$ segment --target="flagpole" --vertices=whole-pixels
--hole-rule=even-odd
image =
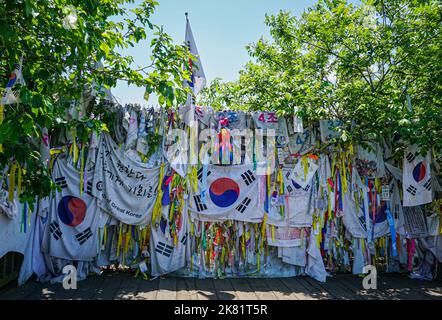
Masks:
[[[189,160],[188,173],[194,164],[195,150],[194,150],[197,145],[197,123],[195,123],[195,109],[193,101],[195,93],[195,85],[193,77],[193,66],[191,66],[191,79],[192,83],[191,90],[193,92],[188,94],[188,99],[190,104],[189,117],[189,134],[190,144],[189,157],[188,162]],[[189,22],[188,13],[185,11],[186,23],[186,35],[189,27],[190,29]],[[190,52],[191,48],[190,41],[188,39],[187,44]]]
[[[194,87],[195,84],[193,84],[192,88],[191,86],[192,94],[188,94],[189,98],[190,106],[192,109],[193,102],[193,98],[195,94]],[[186,32],[189,22],[188,12],[185,12],[186,22]],[[190,41],[188,40],[186,44],[190,52]],[[193,74],[193,70],[191,70],[192,72]],[[191,81],[193,82],[192,78]]]

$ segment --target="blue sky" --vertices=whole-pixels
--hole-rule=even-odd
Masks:
[[[160,4],[152,17],[152,21],[159,25],[163,25],[166,32],[173,38],[176,43],[183,43],[185,33],[185,12],[188,12],[192,29],[208,82],[219,76],[226,81],[237,80],[239,71],[249,59],[245,46],[250,43],[256,41],[262,36],[269,38],[268,28],[264,24],[265,13],[275,14],[281,10],[287,10],[299,16],[304,10],[314,4],[316,0],[159,0]],[[148,102],[143,99],[144,89],[132,86],[128,87],[126,83],[121,82],[112,91],[120,103],[138,103],[142,105],[151,105],[157,102],[153,100]],[[123,52],[134,56],[135,65],[143,66],[149,64],[149,44],[146,40],[135,48],[131,48]]]

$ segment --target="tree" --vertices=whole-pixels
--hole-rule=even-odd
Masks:
[[[203,93],[199,97],[199,104],[204,105],[211,106],[213,109],[218,110],[229,109],[236,110],[244,108],[246,104],[244,97],[240,89],[239,83],[235,82],[222,82],[222,78],[215,78],[210,84],[209,86],[203,89]]]
[[[253,58],[240,73],[238,81],[223,86],[235,87],[241,99],[230,103],[241,104],[244,109],[266,109],[275,110],[282,114],[292,113],[295,106],[299,108],[297,113],[307,122],[315,122],[320,119],[338,118],[344,123],[340,143],[355,141],[362,144],[371,141],[382,142],[384,137],[393,137],[395,141],[395,156],[399,157],[404,147],[409,143],[418,143],[423,153],[432,148],[439,157],[442,149],[442,76],[441,25],[442,13],[439,1],[397,0],[365,0],[358,7],[343,0],[319,0],[317,4],[306,10],[298,19],[287,12],[266,16],[266,23],[269,27],[272,41],[261,40],[246,47]],[[217,96],[211,96],[212,101],[225,99],[224,91],[220,91]],[[206,98],[210,91],[210,87],[204,93]]]
[[[189,79],[188,59],[189,53],[186,46],[173,44],[172,40],[160,27],[151,23],[150,18],[158,4],[155,0],[145,0],[133,9],[128,9],[134,0],[0,0],[0,71],[6,84],[7,77],[22,56],[24,61],[23,74],[27,84],[20,88],[20,104],[6,106],[4,119],[0,127],[0,142],[3,146],[3,151],[0,155],[0,164],[2,168],[13,162],[22,168],[23,187],[20,199],[32,204],[36,196],[45,196],[55,187],[51,180],[47,169],[40,160],[39,143],[45,126],[51,133],[61,129],[74,132],[74,140],[86,141],[91,130],[106,129],[106,110],[103,104],[94,99],[89,103],[102,112],[102,119],[86,117],[66,119],[66,111],[74,105],[78,109],[88,108],[87,99],[89,91],[98,87],[111,88],[120,80],[146,88],[146,98],[153,92],[158,95],[160,104],[171,106],[186,100],[186,91],[183,87],[183,79]],[[151,64],[137,68],[132,67],[133,58],[119,52],[145,39],[149,36],[151,40]],[[97,67],[99,62],[103,64],[102,68]],[[103,97],[103,93],[98,92],[99,97]]]

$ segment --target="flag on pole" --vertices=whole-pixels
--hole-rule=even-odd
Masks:
[[[206,81],[205,75],[193,35],[187,13],[186,14],[186,24],[185,41],[190,53],[194,56],[194,59],[190,58],[189,61],[189,65],[191,74],[190,79],[191,80],[184,84],[187,85],[192,89],[192,94],[188,94],[187,105],[190,105],[190,110],[188,118],[186,122],[189,127],[190,151],[189,164],[193,165],[197,163],[198,131],[197,121],[195,121],[195,98],[200,91],[205,87]]]
[[[187,13],[186,14],[186,25],[185,42],[188,47],[190,52],[195,58],[194,60],[190,59],[189,60],[191,75],[191,81],[187,81],[187,85],[191,87],[191,88],[195,97],[206,85],[206,79],[204,71],[195,41],[193,35]]]

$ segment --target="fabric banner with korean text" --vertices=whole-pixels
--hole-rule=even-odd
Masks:
[[[269,246],[284,247],[297,247],[301,246],[301,245],[308,234],[308,228],[284,227],[278,227],[267,225],[266,230],[268,244]]]
[[[120,221],[127,224],[134,225],[144,225],[149,223],[156,198],[160,168],[150,168],[147,164],[135,161],[127,157],[118,149],[116,144],[108,134],[102,134],[100,139],[92,189],[92,194],[99,199],[98,204],[101,208]]]

